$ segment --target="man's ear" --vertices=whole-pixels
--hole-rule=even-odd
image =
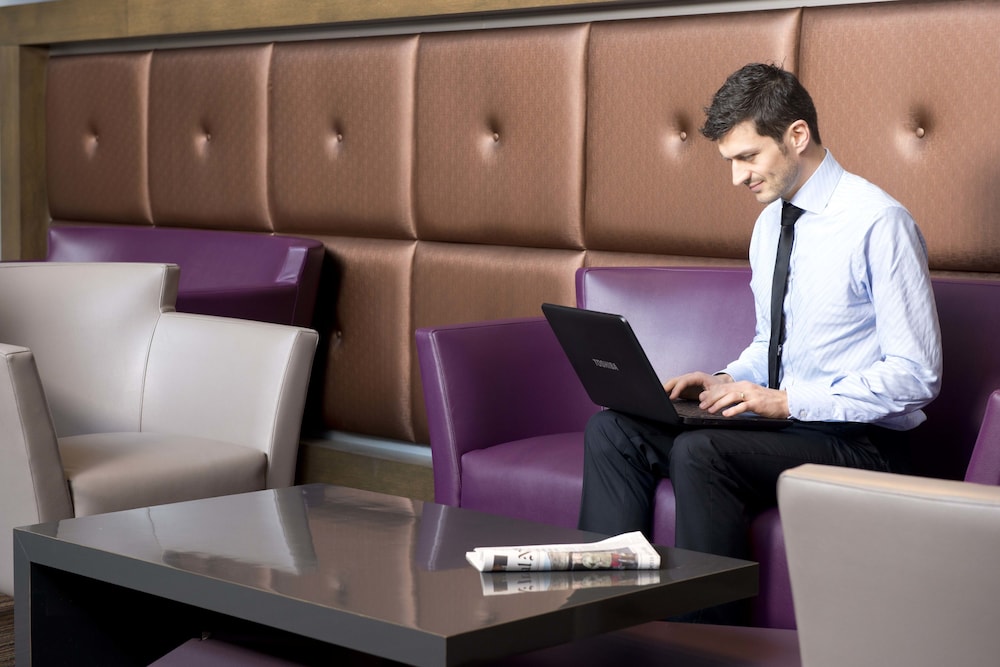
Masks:
[[[786,142],[796,153],[800,154],[804,152],[811,142],[811,133],[807,122],[801,119],[793,122],[787,129],[785,134]]]

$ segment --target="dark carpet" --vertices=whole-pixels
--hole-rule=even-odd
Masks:
[[[14,603],[13,598],[4,595],[0,595],[0,667],[14,667]]]

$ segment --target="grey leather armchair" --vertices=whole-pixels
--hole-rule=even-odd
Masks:
[[[904,665],[908,667],[996,664],[1000,656],[1000,634],[996,630],[1000,580],[995,573],[1000,546],[1000,486],[810,465],[787,471],[779,480],[779,501],[787,548],[802,664],[807,667]]]
[[[318,337],[315,331],[300,327],[173,312],[180,272],[176,265],[115,263],[0,263],[0,592],[12,594],[12,527],[78,516],[290,485],[293,481],[304,402]]]

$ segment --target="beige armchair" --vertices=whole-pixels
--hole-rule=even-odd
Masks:
[[[0,263],[0,531],[0,592],[12,594],[12,527],[71,517],[290,485],[293,479],[306,392],[318,337],[314,330],[290,326],[173,312],[180,270],[173,264]]]
[[[1000,635],[996,628],[1000,581],[995,569],[1000,552],[1000,486],[810,465],[787,471],[779,480],[779,504],[785,532],[802,663],[805,667],[978,665],[997,664],[1000,659]]]

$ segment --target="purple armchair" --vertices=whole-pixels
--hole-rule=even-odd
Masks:
[[[590,402],[544,319],[539,317],[424,328],[415,333],[428,416],[437,502],[570,527],[576,524],[582,481],[582,431],[589,416],[600,408]],[[716,370],[737,355],[753,336],[754,318],[748,269],[713,268],[583,268],[577,272],[577,305],[627,316],[661,378],[693,369]],[[1000,384],[1000,283],[969,279],[941,278],[934,281],[944,343],[945,377],[941,395],[927,410],[929,421],[915,431],[912,444],[915,472],[922,475],[1000,484],[1000,392],[992,393]],[[760,564],[760,593],[755,602],[754,623],[762,627],[795,628],[795,623],[782,533],[777,508],[755,517],[750,536],[754,557]],[[656,493],[653,541],[673,545],[674,503],[670,480],[662,480]]]
[[[311,327],[324,252],[322,242],[311,239],[255,233],[216,230],[118,225],[85,225],[53,224],[49,231],[47,260],[67,262],[143,262],[176,264],[181,268],[176,307],[178,311]]]

